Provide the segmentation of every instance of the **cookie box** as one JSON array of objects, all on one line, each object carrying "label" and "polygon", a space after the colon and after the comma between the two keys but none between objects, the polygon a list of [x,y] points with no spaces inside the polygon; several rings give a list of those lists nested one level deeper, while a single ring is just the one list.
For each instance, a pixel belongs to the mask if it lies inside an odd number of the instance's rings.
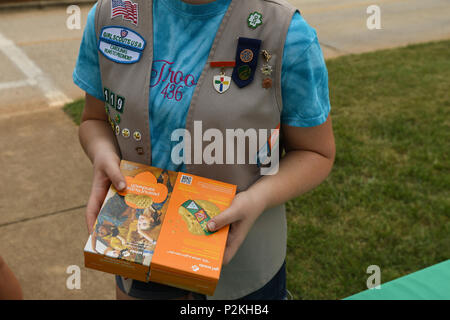
[{"label": "cookie box", "polygon": [[108,192],[94,226],[94,230],[87,241],[84,251],[86,267],[145,282],[152,281],[208,295],[213,295],[220,275],[224,251],[228,233],[228,226],[212,234],[207,227],[208,221],[231,205],[237,186],[180,172],[174,172],[123,160],[121,164],[121,170],[127,181],[126,191],[118,192],[112,185]]}]

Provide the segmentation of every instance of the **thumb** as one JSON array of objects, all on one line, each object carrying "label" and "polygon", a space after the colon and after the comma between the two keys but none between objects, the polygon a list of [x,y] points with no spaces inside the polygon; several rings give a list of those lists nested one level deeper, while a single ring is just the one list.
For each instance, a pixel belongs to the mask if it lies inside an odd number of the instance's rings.
[{"label": "thumb", "polygon": [[210,232],[211,231],[212,232],[220,229],[226,226],[231,224],[236,221],[239,220],[239,214],[235,208],[235,207],[231,206],[210,220],[207,225]]},{"label": "thumb", "polygon": [[120,166],[116,163],[112,162],[107,165],[106,165],[104,170],[106,175],[111,181],[111,182],[116,189],[116,190],[121,191],[125,189],[126,187],[126,181],[121,171],[120,170]]}]

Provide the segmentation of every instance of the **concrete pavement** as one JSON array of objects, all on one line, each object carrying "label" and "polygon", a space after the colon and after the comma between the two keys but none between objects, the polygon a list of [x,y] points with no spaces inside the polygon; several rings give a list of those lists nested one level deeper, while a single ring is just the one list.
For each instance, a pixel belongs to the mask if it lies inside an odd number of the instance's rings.
[{"label": "concrete pavement", "polygon": [[[290,0],[291,3],[297,6],[308,23],[316,29],[324,54],[325,58],[331,58],[346,54],[367,52],[382,49],[404,46],[410,44],[450,38],[450,2],[446,0],[431,0],[427,1],[415,0],[342,0],[338,1],[322,0]],[[380,9],[381,29],[368,30],[367,21],[370,15],[366,11],[370,5],[377,5]]]},{"label": "concrete pavement", "polygon": [[[16,274],[23,287],[25,299],[110,299],[114,297],[113,276],[83,268],[82,248],[88,238],[84,220],[84,207],[88,196],[92,175],[91,166],[78,143],[76,125],[59,109],[62,103],[82,96],[82,92],[72,83],[71,76],[83,30],[68,30],[65,25],[67,14],[64,8],[53,7],[39,10],[25,11],[0,11],[0,152],[0,163],[2,170],[0,177],[0,253]],[[349,53],[355,53],[437,39],[450,38],[450,21],[447,14],[450,10],[450,2],[443,0],[420,1],[414,0],[376,0],[381,9],[382,29],[370,31],[366,27],[366,9],[373,1],[292,0],[301,10],[304,17],[317,30],[326,58]],[[72,265],[81,266],[81,290],[70,290],[66,287],[67,267]],[[82,29],[90,7],[81,6]]]},{"label": "concrete pavement", "polygon": [[[1,136],[0,165],[2,169],[0,191],[0,254],[15,273],[21,283],[26,299],[111,299],[115,297],[113,276],[84,268],[83,248],[88,236],[84,214],[92,177],[92,169],[77,140],[77,128],[69,118],[60,110],[49,110],[29,115],[23,115],[0,120]],[[79,266],[81,271],[81,289],[69,290],[65,284],[70,274],[66,273],[68,266]]]}]

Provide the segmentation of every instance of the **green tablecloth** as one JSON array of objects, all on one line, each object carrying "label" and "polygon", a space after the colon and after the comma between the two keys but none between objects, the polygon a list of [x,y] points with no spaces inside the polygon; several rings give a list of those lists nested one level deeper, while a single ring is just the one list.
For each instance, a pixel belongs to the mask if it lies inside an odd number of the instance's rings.
[{"label": "green tablecloth", "polygon": [[380,289],[373,289],[367,290],[344,299],[345,300],[420,300],[424,299],[433,300],[450,300],[450,260],[438,264],[408,275],[384,284],[382,284]]}]

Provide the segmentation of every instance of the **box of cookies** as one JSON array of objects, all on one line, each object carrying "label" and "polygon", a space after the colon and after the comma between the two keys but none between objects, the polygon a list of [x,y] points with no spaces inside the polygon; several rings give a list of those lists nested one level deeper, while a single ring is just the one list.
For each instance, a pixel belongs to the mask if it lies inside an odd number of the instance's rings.
[{"label": "box of cookies", "polygon": [[108,192],[94,226],[94,230],[87,241],[84,251],[86,267],[146,282],[153,281],[204,294],[212,295],[219,279],[224,251],[228,233],[228,227],[212,233],[207,228],[208,221],[228,207],[235,196],[237,186],[180,172],[174,172],[123,160],[121,164],[121,170],[127,182],[127,188],[122,192],[118,192],[112,185]]}]

